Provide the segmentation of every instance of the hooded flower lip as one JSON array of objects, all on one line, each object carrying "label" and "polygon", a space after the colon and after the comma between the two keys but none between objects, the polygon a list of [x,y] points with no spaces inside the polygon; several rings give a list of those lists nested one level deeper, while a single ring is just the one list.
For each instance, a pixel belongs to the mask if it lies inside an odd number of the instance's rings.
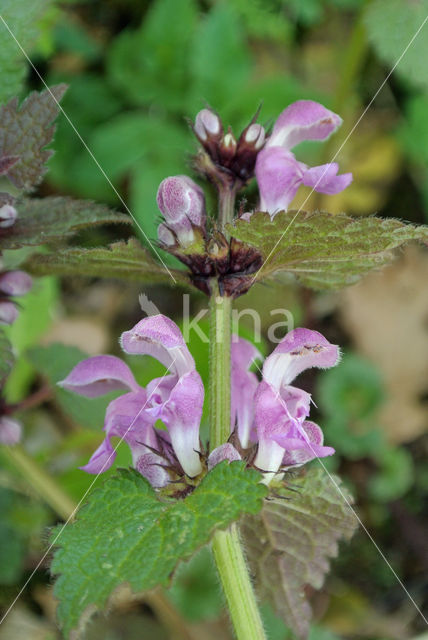
[{"label": "hooded flower lip", "polygon": [[255,170],[260,193],[260,208],[274,215],[281,210],[287,210],[290,203],[295,196],[300,185],[306,185],[321,193],[336,194],[346,188],[352,181],[352,173],[338,175],[338,163],[331,163],[312,168],[296,160],[291,150],[297,144],[305,140],[324,140],[343,123],[340,117],[317,102],[302,99],[292,104],[281,113],[275,124],[271,135],[258,155]]},{"label": "hooded flower lip", "polygon": [[267,142],[267,147],[277,146],[281,146],[287,149],[291,149],[302,141],[311,140],[324,140],[336,130],[342,123],[341,117],[329,110],[319,103],[309,100],[299,100],[288,106],[280,115],[277,119],[273,128],[272,133]]},{"label": "hooded flower lip", "polygon": [[159,360],[172,373],[151,381],[145,390],[138,384],[129,368],[120,358],[108,355],[95,356],[78,364],[60,385],[64,388],[90,398],[99,396],[114,390],[124,390],[129,392],[112,401],[107,408],[104,429],[107,437],[83,468],[90,473],[100,473],[110,467],[116,456],[110,440],[113,435],[125,440],[131,449],[134,467],[142,473],[155,486],[164,486],[168,481],[168,475],[162,455],[157,455],[158,445],[158,433],[154,426],[156,420],[161,419],[168,429],[171,445],[177,459],[185,473],[192,477],[200,473],[202,468],[199,453],[199,429],[204,397],[204,388],[193,359],[176,324],[165,316],[159,314],[146,318],[121,336],[121,345],[125,352],[132,354],[149,355]]}]

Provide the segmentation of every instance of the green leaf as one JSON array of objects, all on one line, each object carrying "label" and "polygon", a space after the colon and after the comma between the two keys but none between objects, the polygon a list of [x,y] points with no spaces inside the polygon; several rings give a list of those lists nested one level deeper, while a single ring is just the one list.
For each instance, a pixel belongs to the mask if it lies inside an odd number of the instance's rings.
[{"label": "green leaf", "polygon": [[[191,69],[193,77],[193,86],[189,101],[189,107],[193,108],[200,103],[202,97],[220,111],[227,106],[232,96],[240,93],[249,79],[251,70],[251,59],[248,45],[234,8],[226,3],[216,3],[213,8],[201,23],[195,34],[193,49],[191,57]],[[252,107],[255,111],[257,104]]]},{"label": "green leaf", "polygon": [[18,218],[15,224],[0,235],[0,250],[19,248],[26,245],[37,245],[44,244],[70,237],[83,229],[97,225],[118,223],[131,224],[131,219],[127,215],[114,211],[103,205],[88,201],[76,200],[66,197],[50,196],[42,199],[23,199],[17,204]]},{"label": "green leaf", "polygon": [[[250,565],[256,577],[256,584],[261,598],[269,600],[277,613],[299,638],[307,638],[310,626],[311,608],[304,594],[304,586],[309,585],[316,589],[320,588],[329,569],[329,558],[337,556],[338,542],[341,538],[350,539],[356,527],[357,521],[334,482],[340,487],[340,481],[337,477],[329,477],[324,470],[310,467],[306,475],[294,481],[293,487],[298,491],[287,491],[286,484],[275,491],[289,500],[274,498],[265,502],[259,516],[245,516],[241,530],[245,538]],[[352,499],[346,490],[341,486],[342,492],[351,504]]]},{"label": "green leaf", "polygon": [[46,334],[53,320],[58,293],[57,282],[51,276],[34,281],[32,289],[23,297],[19,299],[20,312],[16,321],[11,325],[4,328],[5,333],[12,343],[17,359],[12,371],[6,381],[4,392],[8,402],[19,402],[28,393],[33,377],[34,372],[23,354],[27,349],[37,344],[42,336]]},{"label": "green leaf", "polygon": [[16,95],[20,94],[28,68],[23,52],[17,43],[19,43],[26,53],[31,54],[31,47],[37,38],[38,34],[38,28],[37,23],[52,3],[48,0],[10,0],[2,0],[1,7],[1,15],[13,35],[9,31],[1,22],[0,27],[0,104]]},{"label": "green leaf", "polygon": [[[77,520],[62,531],[52,565],[52,572],[59,575],[55,588],[55,595],[59,600],[58,617],[66,636],[78,623],[82,615],[88,607],[103,607],[113,590],[123,582],[128,582],[134,591],[148,590],[158,585],[166,585],[179,561],[190,557],[203,545],[207,544],[216,529],[223,529],[239,518],[242,513],[258,513],[267,489],[260,482],[260,474],[252,470],[246,470],[243,462],[225,463],[215,467],[202,481],[192,494],[183,500],[172,502],[161,501],[147,481],[135,471],[122,470],[98,489],[93,492],[87,505],[81,510]],[[60,530],[55,530],[53,540]]]},{"label": "green leaf", "polygon": [[46,377],[53,389],[57,400],[65,413],[80,425],[93,429],[101,428],[103,424],[107,406],[112,399],[117,397],[117,393],[109,394],[103,397],[90,399],[68,391],[57,386],[57,382],[64,379],[79,362],[89,357],[89,355],[76,347],[56,343],[43,347],[35,347],[27,351],[25,355],[36,371]]},{"label": "green leaf", "polygon": [[178,14],[176,0],[158,0],[151,4],[140,29],[123,31],[113,42],[109,55],[107,67],[111,79],[120,92],[134,104],[150,104],[157,103],[163,109],[181,109],[188,96],[189,86],[189,41],[196,24],[198,14],[195,0],[181,0]]},{"label": "green leaf", "polygon": [[428,13],[428,0],[420,0],[413,2],[403,2],[403,0],[376,0],[368,5],[365,18],[368,37],[379,57],[391,68],[396,64],[401,55],[405,52],[396,69],[397,73],[401,75],[404,80],[426,89],[428,85],[428,72],[426,61],[428,54],[428,42],[426,34],[426,24],[415,38],[416,33],[423,23]]},{"label": "green leaf", "polygon": [[0,329],[0,387],[1,387],[5,379],[9,374],[13,366],[14,362],[14,358],[12,350],[12,347],[3,330]]},{"label": "green leaf", "polygon": [[289,211],[279,213],[271,220],[269,214],[261,212],[255,213],[249,221],[238,220],[232,225],[228,225],[228,232],[236,238],[258,248],[265,261],[262,267],[255,276],[256,281],[281,272],[285,272],[295,275],[302,284],[315,289],[327,289],[340,288],[354,283],[371,270],[389,264],[394,258],[393,250],[412,240],[428,241],[428,227],[405,224],[396,219],[383,219],[375,217],[359,218],[352,218],[344,214],[335,215],[324,212],[313,213]]},{"label": "green leaf", "polygon": [[108,246],[90,249],[76,248],[68,249],[52,254],[38,254],[31,257],[25,266],[32,274],[41,275],[49,273],[57,275],[76,275],[92,277],[94,276],[142,282],[153,284],[160,283],[172,285],[190,286],[185,271],[173,270],[168,272],[162,264],[155,261],[147,251],[135,239],[131,239],[127,242],[121,241]]},{"label": "green leaf", "polygon": [[56,126],[50,125],[58,114],[59,108],[57,103],[63,96],[67,88],[65,84],[60,84],[40,93],[32,92],[19,107],[18,98],[12,98],[7,104],[0,106],[0,147],[2,155],[9,156],[15,156],[20,159],[10,168],[6,174],[16,187],[22,190],[29,190],[39,183],[47,169],[45,165],[54,152],[45,148],[52,141]]}]

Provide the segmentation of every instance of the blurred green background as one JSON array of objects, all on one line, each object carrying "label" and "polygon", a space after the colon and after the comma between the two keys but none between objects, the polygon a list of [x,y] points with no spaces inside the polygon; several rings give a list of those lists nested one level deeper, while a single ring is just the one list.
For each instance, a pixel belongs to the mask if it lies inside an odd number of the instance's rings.
[{"label": "blurred green background", "polygon": [[[304,206],[362,216],[376,213],[422,224],[428,217],[428,26],[424,27],[373,102],[374,96],[428,13],[428,2],[399,0],[203,0],[92,0],[87,2],[35,0],[0,0],[0,13],[47,83],[67,82],[70,86],[62,105],[68,117],[60,116],[49,173],[36,196],[58,193],[99,200],[123,210],[123,199],[148,237],[154,239],[159,218],[154,195],[165,176],[190,172],[190,155],[196,148],[187,121],[208,103],[238,135],[261,104],[259,120],[268,127],[290,102],[304,98],[316,99],[340,114],[344,121],[341,130],[323,145],[305,143],[296,150],[299,159],[314,165],[330,161],[337,152],[342,172],[353,171],[354,183],[337,197],[312,195]],[[314,327],[345,348],[341,366],[323,374],[302,376],[302,386],[315,394],[315,415],[338,454],[326,462],[329,469],[339,472],[354,493],[360,517],[420,608],[426,605],[427,536],[426,527],[428,389],[428,251],[410,247],[388,270],[338,294],[314,294],[290,284],[256,288],[236,302],[239,309],[254,308],[260,312],[264,334],[275,319],[271,310],[289,308],[296,324]],[[22,315],[8,333],[20,358],[4,390],[10,402],[59,380],[87,353],[118,352],[117,336],[139,319],[138,287],[111,281],[43,278],[23,301]],[[361,528],[349,545],[343,547],[323,590],[312,597],[316,621],[310,639],[365,638],[376,640],[426,639],[424,623],[366,533]],[[37,408],[22,414],[25,432],[23,454],[36,461],[46,483],[55,481],[72,500],[78,501],[93,478],[78,470],[99,442],[106,400],[85,401],[60,390]],[[46,549],[46,528],[59,518],[26,476],[25,463],[13,460],[5,450],[0,452],[0,607],[7,608]],[[179,569],[170,592],[170,598],[199,640],[232,638],[209,554],[205,551]],[[0,629],[1,640],[12,638],[58,639],[49,577],[44,562]],[[172,638],[155,603],[142,599],[120,603],[107,618],[99,616],[84,634],[87,639]],[[0,102],[43,86],[5,27],[0,23]],[[144,292],[167,314],[179,321],[183,310],[182,291],[150,287]],[[291,636],[269,608],[263,609],[271,640],[284,640]],[[191,334],[191,348],[205,382],[207,377],[207,345]],[[83,234],[80,241],[91,246],[116,239],[117,228]],[[129,361],[142,384],[160,371],[152,361]],[[194,312],[206,306],[206,300],[195,293],[189,303]],[[244,193],[249,207],[255,205],[254,184]],[[128,464],[128,453],[121,447],[117,464]],[[250,336],[252,326],[243,319],[241,331]],[[294,202],[300,205],[308,194],[303,189]],[[105,175],[92,159],[82,140],[96,157]],[[6,263],[13,264],[17,252],[8,253]],[[263,348],[268,354],[272,346],[266,339]]]}]

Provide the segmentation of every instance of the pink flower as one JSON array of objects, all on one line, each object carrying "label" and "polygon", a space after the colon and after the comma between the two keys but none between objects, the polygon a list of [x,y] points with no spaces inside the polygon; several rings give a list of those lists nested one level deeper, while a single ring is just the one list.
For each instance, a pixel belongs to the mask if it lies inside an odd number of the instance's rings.
[{"label": "pink flower", "polygon": [[[167,469],[168,464],[177,461],[186,474],[192,477],[198,475],[202,469],[199,454],[199,429],[204,397],[204,388],[193,359],[176,324],[165,316],[160,314],[145,318],[129,331],[123,333],[120,341],[123,349],[127,354],[149,355],[155,358],[168,368],[169,374],[151,381],[145,390],[138,384],[128,366],[118,357],[106,355],[96,356],[79,363],[59,385],[87,397],[96,397],[114,390],[128,390],[125,394],[112,401],[107,408],[104,427],[106,438],[83,469],[96,474],[108,469],[114,461],[115,453],[110,441],[111,436],[123,437],[131,449],[134,467],[139,471],[155,486],[163,486],[168,483],[169,475]],[[156,420],[161,420],[167,428],[168,432],[159,431],[154,427]]]},{"label": "pink flower", "polygon": [[342,124],[341,118],[318,103],[307,100],[301,100],[292,104],[281,113],[275,124],[271,135],[267,140],[263,149],[258,153],[255,171],[260,193],[260,209],[269,212],[272,217],[281,210],[286,210],[295,196],[300,185],[306,185],[321,193],[336,194],[346,188],[352,181],[352,173],[338,175],[338,163],[331,163],[312,168],[296,160],[290,149],[305,140],[324,140]]},{"label": "pink flower", "polygon": [[204,227],[206,222],[205,200],[203,191],[195,182],[185,175],[165,178],[159,186],[157,197],[157,204],[165,219],[165,223],[161,223],[158,228],[158,239],[165,245],[175,245],[175,237],[182,246],[188,246],[194,239],[194,227]]},{"label": "pink flower", "polygon": [[[310,394],[291,385],[295,377],[309,367],[328,368],[336,365],[339,359],[339,348],[331,344],[318,332],[299,328],[288,333],[264,363],[261,382],[256,385],[255,393],[253,382],[242,383],[248,374],[250,350],[256,358],[258,354],[250,343],[240,338],[232,353],[235,380],[232,384],[232,407],[245,406],[250,415],[243,411],[232,414],[233,420],[237,419],[237,431],[243,447],[248,447],[249,433],[253,441],[257,441],[258,449],[254,465],[266,473],[274,474],[284,466],[300,465],[315,458],[334,454],[334,448],[323,446],[323,435],[319,426],[307,420],[310,410]],[[252,389],[251,393],[247,392],[250,384]],[[248,405],[250,394],[252,402]]]},{"label": "pink flower", "polygon": [[32,287],[32,279],[28,274],[23,271],[18,270],[16,271],[7,271],[0,274],[0,324],[12,324],[16,319],[18,315],[18,309],[14,302],[10,300],[10,297],[21,296],[26,294]]}]

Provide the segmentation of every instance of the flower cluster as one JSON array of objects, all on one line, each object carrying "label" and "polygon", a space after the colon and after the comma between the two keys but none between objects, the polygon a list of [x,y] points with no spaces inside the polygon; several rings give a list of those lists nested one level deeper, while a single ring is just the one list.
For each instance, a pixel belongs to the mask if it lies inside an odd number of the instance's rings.
[{"label": "flower cluster", "polygon": [[[204,388],[193,359],[176,324],[165,316],[160,314],[142,319],[134,328],[121,334],[121,345],[126,354],[149,355],[160,361],[167,369],[167,375],[153,380],[144,388],[137,383],[129,367],[119,358],[109,355],[96,356],[80,362],[60,384],[64,388],[90,398],[96,397],[114,390],[127,390],[124,394],[112,401],[107,408],[104,427],[106,438],[83,469],[96,475],[111,467],[116,454],[110,440],[114,435],[126,441],[132,452],[133,466],[156,487],[163,487],[171,480],[186,476],[193,478],[223,460],[246,459],[266,474],[267,480],[285,467],[302,464],[316,457],[331,455],[334,449],[323,446],[323,435],[319,426],[307,420],[310,409],[310,394],[291,385],[294,378],[308,367],[328,368],[335,365],[339,357],[339,350],[316,331],[297,329],[288,334],[264,363],[261,382],[249,368],[261,355],[252,344],[239,337],[232,342],[231,365],[232,372],[231,393],[231,441],[217,448],[206,458],[200,442],[199,431],[204,399]],[[158,428],[158,419],[167,429]]]},{"label": "flower cluster", "polygon": [[[193,130],[202,147],[194,161],[195,169],[214,184],[219,192],[220,203],[235,193],[255,176],[259,187],[259,201],[255,210],[268,212],[272,218],[280,211],[286,211],[301,185],[306,185],[321,193],[335,194],[346,188],[352,181],[352,173],[338,174],[338,163],[331,163],[311,168],[296,159],[291,149],[304,140],[324,140],[338,128],[342,121],[340,117],[317,102],[302,100],[292,104],[281,113],[269,136],[261,125],[252,121],[236,140],[230,128],[226,133],[218,115],[206,108],[197,114]],[[204,194],[200,186],[187,176],[179,175],[164,179],[158,188],[157,201],[163,220],[158,227],[158,239],[161,247],[174,255],[190,268],[192,283],[209,296],[212,292],[208,281],[216,276],[219,288],[225,295],[236,297],[246,292],[253,281],[253,275],[261,266],[261,256],[255,247],[241,246],[233,237],[230,241],[223,233],[224,222],[230,222],[235,212],[228,211],[229,218],[215,221],[207,214]],[[255,211],[240,211],[236,214],[243,220],[249,220]]]},{"label": "flower cluster", "polygon": [[[20,270],[10,271],[1,271],[1,262],[0,264],[0,324],[12,324],[16,319],[18,315],[18,308],[15,302],[11,298],[24,295],[32,288],[32,279],[28,274]],[[3,229],[7,229],[14,225],[17,218],[17,211],[11,202],[13,201],[12,197],[7,194],[0,194],[1,199],[0,202],[0,234]]]}]

